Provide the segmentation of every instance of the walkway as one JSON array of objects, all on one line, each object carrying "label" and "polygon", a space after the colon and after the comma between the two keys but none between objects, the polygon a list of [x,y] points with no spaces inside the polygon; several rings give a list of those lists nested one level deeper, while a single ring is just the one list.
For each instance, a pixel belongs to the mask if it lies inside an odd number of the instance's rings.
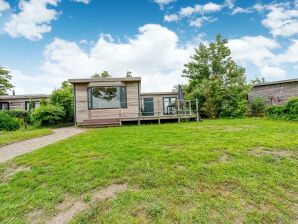
[{"label": "walkway", "polygon": [[65,128],[54,129],[53,134],[36,138],[23,141],[0,147],[0,163],[4,162],[13,158],[20,155],[36,150],[40,148],[56,142],[67,138],[72,136],[86,131],[85,129],[81,129],[73,127],[69,127]]}]

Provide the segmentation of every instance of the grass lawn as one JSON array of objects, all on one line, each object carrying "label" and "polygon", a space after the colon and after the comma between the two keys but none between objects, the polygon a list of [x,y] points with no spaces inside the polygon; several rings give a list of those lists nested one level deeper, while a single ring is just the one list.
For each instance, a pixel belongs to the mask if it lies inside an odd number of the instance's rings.
[{"label": "grass lawn", "polygon": [[21,141],[38,137],[50,134],[52,133],[52,130],[50,129],[23,129],[21,130],[9,132],[1,132],[0,130],[0,146],[10,144],[12,143]]},{"label": "grass lawn", "polygon": [[194,122],[177,124],[149,125],[101,129],[94,129],[31,153],[17,158],[0,166],[0,223],[37,223],[55,216],[59,211],[59,204],[69,198],[75,200],[81,197],[87,200],[93,190],[103,188],[113,184],[126,183],[128,188],[114,198],[105,200],[92,206],[75,217],[72,223],[213,223],[298,223],[298,122],[275,121],[258,119],[238,119],[236,120],[208,120],[198,123]]}]

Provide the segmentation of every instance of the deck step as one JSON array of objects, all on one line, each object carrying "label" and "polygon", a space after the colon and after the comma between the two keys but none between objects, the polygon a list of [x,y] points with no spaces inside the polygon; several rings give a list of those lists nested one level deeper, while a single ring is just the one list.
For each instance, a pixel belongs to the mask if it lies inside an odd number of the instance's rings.
[{"label": "deck step", "polygon": [[120,126],[120,119],[118,118],[111,118],[107,119],[94,119],[84,120],[82,124],[83,127],[88,127],[92,128],[95,127],[111,127]]}]

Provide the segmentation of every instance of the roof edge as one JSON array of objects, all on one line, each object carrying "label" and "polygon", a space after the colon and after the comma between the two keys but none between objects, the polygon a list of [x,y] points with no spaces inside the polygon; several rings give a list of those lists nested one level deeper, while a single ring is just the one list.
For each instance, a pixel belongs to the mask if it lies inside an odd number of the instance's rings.
[{"label": "roof edge", "polygon": [[298,82],[298,78],[294,79],[282,80],[269,82],[261,83],[253,85],[253,87],[263,86],[270,85],[282,84],[285,83]]},{"label": "roof edge", "polygon": [[99,82],[106,82],[113,81],[111,82],[117,81],[130,82],[137,81],[141,81],[141,77],[122,77],[124,78],[118,77],[120,78],[93,78],[73,79],[69,79],[68,82],[73,84],[78,83],[82,83]]}]

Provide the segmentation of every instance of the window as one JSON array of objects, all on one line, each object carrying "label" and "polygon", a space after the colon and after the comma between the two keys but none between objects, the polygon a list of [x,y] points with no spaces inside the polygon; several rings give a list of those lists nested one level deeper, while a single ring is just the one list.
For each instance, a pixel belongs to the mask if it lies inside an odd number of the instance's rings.
[{"label": "window", "polygon": [[154,114],[154,105],[153,98],[151,97],[147,97],[149,98],[142,98],[141,101],[141,108],[142,116],[153,116]]},{"label": "window", "polygon": [[163,105],[164,115],[172,115],[176,114],[176,102],[177,98],[175,97],[164,97],[163,100]]},{"label": "window", "polygon": [[123,108],[127,108],[127,96],[126,87],[90,87],[92,88],[88,88],[88,105],[89,109],[110,109]]},{"label": "window", "polygon": [[9,110],[9,103],[7,102],[4,102],[0,103],[0,110]]},{"label": "window", "polygon": [[[34,109],[40,107],[40,102],[38,101],[26,101],[25,104],[25,110],[28,111],[31,109]],[[32,103],[32,108],[30,108],[30,103]]]}]

